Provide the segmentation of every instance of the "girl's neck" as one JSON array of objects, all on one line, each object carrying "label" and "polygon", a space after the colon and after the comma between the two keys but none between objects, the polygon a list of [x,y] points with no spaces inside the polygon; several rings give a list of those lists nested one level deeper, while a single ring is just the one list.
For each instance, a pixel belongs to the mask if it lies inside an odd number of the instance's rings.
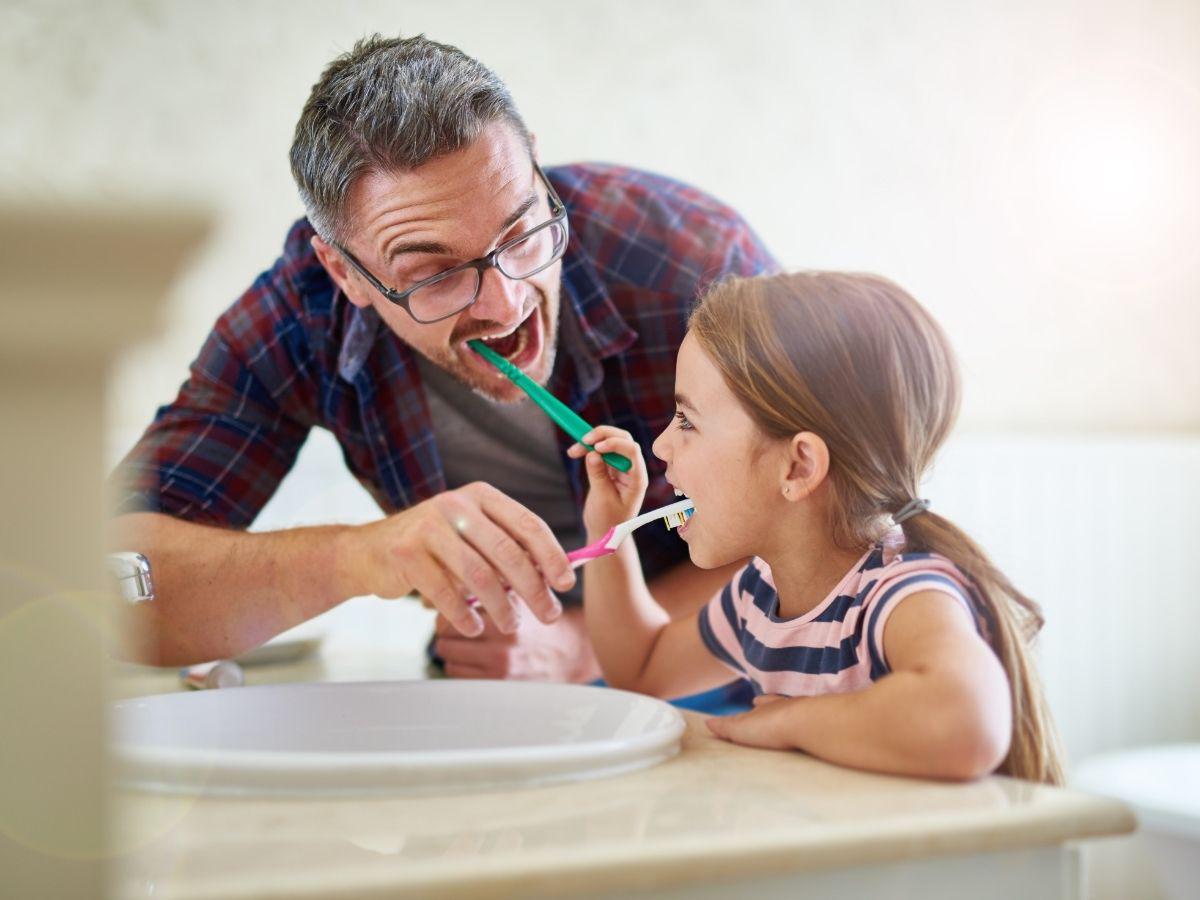
[{"label": "girl's neck", "polygon": [[819,605],[841,581],[866,550],[866,547],[849,550],[838,548],[823,530],[812,527],[779,529],[786,537],[762,559],[770,566],[779,599],[778,615],[782,618],[792,618],[806,614]]}]

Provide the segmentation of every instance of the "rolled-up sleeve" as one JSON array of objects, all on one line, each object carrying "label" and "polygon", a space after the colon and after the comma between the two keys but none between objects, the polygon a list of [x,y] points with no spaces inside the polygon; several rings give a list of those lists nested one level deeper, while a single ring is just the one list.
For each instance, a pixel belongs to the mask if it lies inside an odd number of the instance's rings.
[{"label": "rolled-up sleeve", "polygon": [[110,476],[116,514],[144,511],[161,512],[183,519],[236,528],[249,526],[293,464],[311,426],[311,360],[300,323],[274,291],[270,273],[265,273],[245,295],[221,317],[190,368],[190,375],[173,402],[159,409],[153,422]]}]

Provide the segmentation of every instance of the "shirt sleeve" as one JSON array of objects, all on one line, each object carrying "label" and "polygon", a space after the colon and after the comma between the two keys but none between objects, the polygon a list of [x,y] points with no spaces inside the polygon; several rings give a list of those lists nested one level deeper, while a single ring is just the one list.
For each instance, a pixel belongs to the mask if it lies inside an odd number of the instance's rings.
[{"label": "shirt sleeve", "polygon": [[702,641],[712,655],[738,675],[745,676],[741,642],[743,619],[739,606],[740,599],[743,595],[742,583],[750,571],[750,563],[736,573],[728,584],[721,589],[698,613],[698,625]]},{"label": "shirt sleeve", "polygon": [[933,571],[925,571],[901,575],[880,583],[865,604],[864,614],[867,622],[866,637],[871,666],[871,679],[875,680],[891,672],[884,650],[884,633],[888,620],[897,607],[907,598],[917,593],[931,590],[950,595],[958,601],[974,623],[975,617],[964,587],[961,582],[945,573]]},{"label": "shirt sleeve", "polygon": [[304,409],[312,404],[311,354],[306,348],[302,328],[281,293],[287,283],[278,277],[279,266],[264,275],[217,322],[190,369],[190,374],[173,402],[159,409],[153,422],[111,476],[116,513],[161,512],[183,519],[234,528],[248,527],[291,468],[313,422]]}]

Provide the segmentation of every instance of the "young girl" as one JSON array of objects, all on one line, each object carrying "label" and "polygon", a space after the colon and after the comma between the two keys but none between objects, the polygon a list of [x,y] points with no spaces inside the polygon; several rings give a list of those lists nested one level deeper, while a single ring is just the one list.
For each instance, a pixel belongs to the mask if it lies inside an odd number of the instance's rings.
[{"label": "young girl", "polygon": [[[889,773],[966,780],[994,771],[1036,781],[1061,782],[1055,737],[1027,644],[1043,623],[1037,605],[1017,591],[967,536],[918,498],[918,486],[958,412],[957,368],[944,335],[928,313],[900,288],[879,277],[833,273],[802,273],[726,281],[713,288],[695,310],[677,360],[675,421],[653,443],[671,484],[694,501],[694,515],[678,530],[696,566],[709,569],[749,559],[723,591],[690,617],[672,621],[646,590],[633,540],[587,567],[584,590],[586,622],[606,679],[613,686],[669,698],[695,693],[730,681],[731,673],[750,679],[758,696],[752,712],[707,721],[716,736],[751,746],[800,749],[835,763]],[[583,514],[590,541],[639,512],[647,482],[645,463],[629,433],[605,425],[587,436],[596,453],[577,444],[568,452],[585,460],[591,488]],[[599,454],[613,450],[635,461],[627,475],[603,464]]]}]

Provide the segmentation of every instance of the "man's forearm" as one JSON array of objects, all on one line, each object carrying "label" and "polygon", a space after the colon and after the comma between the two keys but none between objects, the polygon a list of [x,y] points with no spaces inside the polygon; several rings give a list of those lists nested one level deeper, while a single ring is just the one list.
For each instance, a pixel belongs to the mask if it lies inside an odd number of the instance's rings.
[{"label": "man's forearm", "polygon": [[355,593],[350,565],[342,548],[350,526],[327,526],[258,533],[228,530],[182,521],[163,514],[139,513],[117,517],[111,525],[111,548],[138,551],[150,559],[156,600],[130,608],[123,629],[130,637],[127,653],[140,661],[160,665],[176,665],[234,656],[258,645],[282,631],[323,612]]}]

